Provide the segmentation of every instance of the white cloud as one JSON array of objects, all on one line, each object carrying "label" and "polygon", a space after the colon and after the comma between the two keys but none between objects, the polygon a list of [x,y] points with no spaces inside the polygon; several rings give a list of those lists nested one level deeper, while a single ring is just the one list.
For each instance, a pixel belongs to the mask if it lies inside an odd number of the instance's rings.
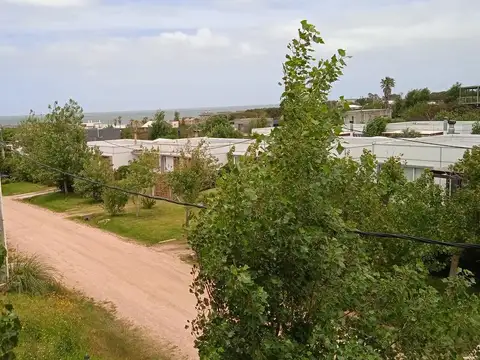
[{"label": "white cloud", "polygon": [[[245,103],[267,103],[277,100],[280,90],[277,85],[288,40],[296,36],[301,18],[317,25],[326,42],[321,54],[343,48],[354,57],[336,91],[349,97],[376,91],[379,76],[394,75],[403,92],[414,86],[442,86],[457,81],[480,82],[475,60],[480,52],[474,45],[480,32],[480,2],[476,0],[392,0],[388,3],[382,0],[327,0],[321,4],[313,0],[197,0],[188,2],[124,1],[120,4],[106,3],[102,0],[0,0],[0,45],[0,65],[6,74],[21,87],[24,72],[29,74],[29,84],[20,93],[34,103],[25,105],[28,109],[37,103],[49,102],[65,93],[76,94],[86,107],[94,109],[184,106]],[[440,79],[426,59],[430,56],[435,56],[435,66],[443,67]],[[449,50],[463,54],[455,60]],[[59,73],[56,82],[44,83]],[[459,66],[451,66],[456,60]]]}]

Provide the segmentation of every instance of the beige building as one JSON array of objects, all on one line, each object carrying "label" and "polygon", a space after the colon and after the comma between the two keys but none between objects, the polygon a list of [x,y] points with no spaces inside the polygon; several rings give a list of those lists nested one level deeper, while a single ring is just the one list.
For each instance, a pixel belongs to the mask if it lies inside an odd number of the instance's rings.
[{"label": "beige building", "polygon": [[373,118],[383,116],[391,118],[392,114],[391,109],[362,109],[358,110],[350,110],[345,113],[344,122],[345,124],[349,124],[353,120],[353,124],[364,124]]}]

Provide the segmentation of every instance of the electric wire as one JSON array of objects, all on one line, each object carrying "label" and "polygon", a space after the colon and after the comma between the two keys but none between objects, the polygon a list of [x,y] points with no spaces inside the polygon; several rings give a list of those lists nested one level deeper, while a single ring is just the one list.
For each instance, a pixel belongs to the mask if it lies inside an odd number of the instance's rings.
[{"label": "electric wire", "polygon": [[[167,198],[145,194],[115,186],[99,182],[95,180],[71,173],[65,171],[37,161],[31,158],[27,155],[15,149],[11,149],[25,158],[34,163],[49,170],[94,184],[100,186],[128,194],[170,203],[178,205],[202,209],[207,209],[207,206],[201,204],[197,204],[178,201]],[[399,234],[379,232],[365,231],[354,229],[346,229],[346,232],[356,234],[363,237],[367,237],[386,238],[408,240],[426,244],[450,247],[465,249],[480,249],[480,244],[462,243],[446,242],[422,237]],[[7,144],[0,141],[0,146],[4,146]]]}]

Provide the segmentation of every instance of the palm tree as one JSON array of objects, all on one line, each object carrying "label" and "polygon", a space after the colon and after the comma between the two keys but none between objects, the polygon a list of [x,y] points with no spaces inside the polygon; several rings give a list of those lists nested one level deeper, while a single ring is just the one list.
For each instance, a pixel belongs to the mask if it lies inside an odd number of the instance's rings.
[{"label": "palm tree", "polygon": [[386,108],[390,107],[389,106],[389,101],[390,97],[392,94],[392,90],[395,86],[395,79],[392,78],[388,76],[381,80],[381,87],[383,91],[384,95],[384,99]]}]

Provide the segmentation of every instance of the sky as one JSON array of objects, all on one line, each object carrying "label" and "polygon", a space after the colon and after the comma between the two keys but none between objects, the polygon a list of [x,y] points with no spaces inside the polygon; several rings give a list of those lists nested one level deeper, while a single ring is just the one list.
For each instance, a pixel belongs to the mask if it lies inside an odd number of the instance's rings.
[{"label": "sky", "polygon": [[427,87],[433,90],[445,89],[457,81],[467,85],[480,84],[479,60],[480,56],[480,0],[0,0],[0,115],[23,115],[31,109],[41,112],[56,99],[60,104],[73,97],[87,112],[187,108],[278,103],[282,89],[278,84],[282,76],[282,66],[288,42],[295,36],[301,20],[305,19],[316,25],[325,41],[318,51],[317,57],[331,56],[337,48],[344,48],[351,57],[342,78],[335,84],[331,97],[357,98],[370,92],[380,93],[380,79],[388,75],[396,80],[395,92],[406,92],[412,88]]}]

